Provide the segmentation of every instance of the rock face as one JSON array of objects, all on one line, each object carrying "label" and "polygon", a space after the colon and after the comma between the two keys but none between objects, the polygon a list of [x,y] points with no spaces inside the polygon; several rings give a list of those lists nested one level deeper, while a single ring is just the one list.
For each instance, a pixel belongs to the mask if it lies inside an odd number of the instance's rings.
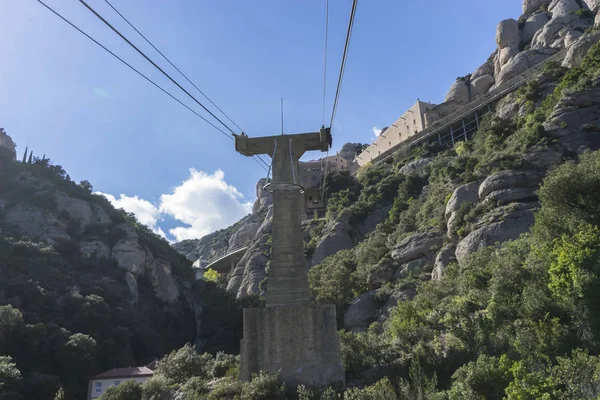
[{"label": "rock face", "polygon": [[265,267],[269,260],[268,255],[270,251],[270,246],[268,243],[269,235],[262,235],[248,250],[240,261],[235,267],[229,280],[227,287],[227,291],[239,298],[250,295],[260,294],[260,290],[259,285],[262,280],[266,278],[266,274]]},{"label": "rock face", "polygon": [[361,295],[350,304],[344,315],[344,327],[351,331],[363,331],[367,329],[370,324],[376,320],[377,316],[377,310],[378,310],[375,298],[376,291],[371,291]]},{"label": "rock face", "polygon": [[521,32],[521,42],[526,43],[530,43],[537,32],[540,31],[549,20],[550,19],[547,13],[543,12],[530,16],[526,21],[524,27]]},{"label": "rock face", "polygon": [[470,96],[469,83],[461,80],[457,80],[452,86],[449,90],[444,101],[444,102],[455,101],[466,103],[470,102]]},{"label": "rock face", "polygon": [[518,22],[513,19],[506,19],[508,20],[501,21],[498,25],[496,35],[496,42],[499,48],[504,48],[512,45],[517,47],[519,43],[519,29]]},{"label": "rock face", "polygon": [[573,14],[581,8],[576,0],[553,0],[550,4],[548,9],[550,13],[552,13],[553,18],[566,16]]},{"label": "rock face", "polygon": [[255,214],[262,208],[273,204],[272,194],[268,192],[263,189],[267,182],[266,178],[262,178],[257,182],[256,187],[256,193],[257,199],[253,206],[253,214]]},{"label": "rock face", "polygon": [[45,211],[35,206],[23,204],[19,204],[9,209],[4,218],[3,225],[8,233],[19,235],[25,235],[33,239],[44,241],[51,245],[70,240],[71,238],[64,230],[60,222],[55,214]]},{"label": "rock face", "polygon": [[600,41],[600,32],[592,32],[594,33],[578,38],[568,50],[564,60],[563,61],[562,66],[567,68],[578,67],[589,50],[592,46]]},{"label": "rock face", "polygon": [[404,264],[408,262],[428,255],[441,247],[443,243],[443,236],[435,233],[424,233],[422,234],[417,234],[407,237],[396,245],[392,251],[391,255],[396,264],[399,265]]},{"label": "rock face", "polygon": [[467,259],[469,255],[483,248],[508,241],[516,239],[523,233],[527,232],[534,222],[534,217],[535,205],[525,203],[514,207],[518,210],[501,215],[500,222],[483,223],[481,227],[472,232],[459,242],[456,249],[455,256],[459,263],[463,264]]},{"label": "rock face", "polygon": [[523,13],[524,15],[528,15],[536,11],[540,10],[541,6],[550,4],[551,0],[524,0],[523,5]]},{"label": "rock face", "polygon": [[332,221],[325,229],[325,233],[324,235],[317,245],[312,258],[312,265],[316,265],[322,262],[325,258],[342,250],[353,248],[354,244],[351,236],[354,229],[352,227],[347,221]]},{"label": "rock face", "polygon": [[476,69],[471,75],[471,81],[473,81],[485,75],[492,75],[493,77],[494,71],[494,67],[492,63],[486,63]]},{"label": "rock face", "polygon": [[452,262],[456,260],[455,256],[456,246],[455,244],[450,244],[441,249],[437,255],[435,261],[433,270],[431,274],[431,280],[440,280],[446,267]]},{"label": "rock face", "polygon": [[592,12],[597,13],[600,11],[600,0],[583,0],[584,2],[587,6]]},{"label": "rock face", "polygon": [[473,98],[478,97],[488,92],[495,82],[493,75],[484,75],[476,79],[471,82],[471,95]]},{"label": "rock face", "polygon": [[504,171],[493,175],[486,178],[480,186],[478,192],[479,199],[483,201],[489,195],[493,192],[500,191],[507,189],[524,188],[537,188],[542,180],[542,176],[537,171]]},{"label": "rock face", "polygon": [[403,166],[399,171],[400,173],[407,174],[414,173],[420,176],[424,176],[426,172],[426,167],[434,161],[430,158],[422,158],[417,160],[412,161]]}]

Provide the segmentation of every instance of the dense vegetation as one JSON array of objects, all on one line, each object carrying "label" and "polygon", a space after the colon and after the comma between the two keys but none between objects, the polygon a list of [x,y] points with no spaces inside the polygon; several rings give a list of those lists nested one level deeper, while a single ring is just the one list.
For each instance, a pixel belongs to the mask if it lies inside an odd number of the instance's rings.
[{"label": "dense vegetation", "polygon": [[[448,150],[431,147],[416,149],[407,157],[397,157],[392,164],[368,168],[356,180],[333,189],[329,205],[330,219],[349,212],[351,222],[357,223],[376,207],[392,206],[388,218],[353,249],[342,251],[326,259],[310,271],[310,281],[317,301],[336,304],[340,313],[359,294],[377,288],[376,300],[384,304],[391,293],[417,287],[416,297],[393,308],[387,321],[373,324],[366,333],[342,332],[342,351],[348,378],[370,384],[385,376],[393,388],[392,398],[486,399],[491,398],[530,399],[596,399],[600,393],[600,316],[598,292],[600,272],[600,152],[587,152],[558,167],[548,175],[538,193],[541,205],[532,232],[496,248],[489,248],[474,254],[464,265],[452,264],[445,270],[442,281],[430,281],[424,276],[409,276],[394,283],[374,284],[372,278],[388,263],[391,247],[406,236],[422,232],[443,232],[446,228],[444,209],[453,188],[503,170],[532,169],[522,155],[558,145],[542,126],[566,93],[597,87],[600,74],[600,45],[594,45],[580,67],[569,70],[550,63],[542,79],[555,82],[547,95],[536,83],[519,90],[517,102],[526,112],[512,122],[487,116],[472,141],[460,143]],[[496,205],[463,206],[455,232],[461,238],[469,233],[472,223]],[[422,157],[434,158],[423,176],[398,172],[408,162]]]},{"label": "dense vegetation", "polygon": [[[10,237],[7,232],[0,232],[0,392],[0,399],[21,400],[53,399],[60,387],[65,400],[86,398],[88,377],[115,367],[143,365],[188,342],[193,342],[199,333],[197,345],[207,351],[238,351],[241,327],[241,307],[214,284],[201,282],[187,289],[205,309],[198,327],[190,303],[183,297],[169,305],[159,299],[149,278],[144,275],[138,277],[139,300],[137,307],[131,303],[131,295],[125,281],[125,272],[108,259],[88,259],[80,255],[76,240],[83,235],[90,235],[112,244],[121,237],[116,225],[129,224],[135,226],[141,243],[149,248],[154,256],[169,262],[183,289],[191,276],[190,262],[176,252],[163,240],[122,210],[115,210],[103,196],[94,195],[88,182],[74,183],[60,166],[50,164],[49,160],[38,160],[33,163],[10,163],[0,170],[0,187],[3,199],[15,204],[30,203],[50,212],[57,212],[52,195],[58,191],[101,206],[112,220],[110,225],[91,224],[84,232],[70,230],[74,241],[52,246],[24,237]],[[45,185],[42,191],[39,182]]]}]

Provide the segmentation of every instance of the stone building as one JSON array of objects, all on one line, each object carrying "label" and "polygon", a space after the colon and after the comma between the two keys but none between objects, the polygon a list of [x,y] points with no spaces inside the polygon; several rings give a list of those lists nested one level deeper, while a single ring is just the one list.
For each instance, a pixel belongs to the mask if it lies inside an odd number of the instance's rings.
[{"label": "stone building", "polygon": [[90,378],[88,385],[88,394],[87,399],[90,400],[96,399],[102,395],[109,387],[116,386],[124,382],[132,380],[141,383],[149,379],[153,376],[153,371],[147,366],[145,367],[115,368]]},{"label": "stone building", "polygon": [[417,102],[412,106],[393,124],[382,132],[373,144],[372,144],[359,155],[355,159],[356,163],[360,166],[364,165],[388,150],[403,142],[410,137],[426,128],[425,114],[436,107],[435,104],[424,102],[417,100]]},{"label": "stone building", "polygon": [[16,161],[16,145],[10,136],[5,133],[4,129],[0,128],[0,162],[7,160],[12,161]]}]

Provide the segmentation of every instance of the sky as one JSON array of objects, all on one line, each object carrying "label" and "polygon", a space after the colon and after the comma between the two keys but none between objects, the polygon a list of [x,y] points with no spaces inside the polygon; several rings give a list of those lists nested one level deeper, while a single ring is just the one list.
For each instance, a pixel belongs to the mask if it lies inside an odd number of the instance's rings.
[{"label": "sky", "polygon": [[[0,124],[17,144],[20,155],[27,145],[38,156],[44,155],[65,168],[74,181],[87,180],[118,207],[137,214],[138,219],[171,241],[195,238],[226,227],[250,212],[256,193],[256,182],[267,174],[258,163],[235,152],[234,143],[55,16],[36,0],[0,0]],[[281,133],[281,97],[284,101],[284,129],[286,133],[313,132],[323,125],[323,107],[326,0],[108,0],[251,137]],[[371,143],[380,129],[391,124],[418,99],[439,104],[457,77],[474,71],[495,49],[495,31],[499,20],[519,17],[523,0],[429,0],[425,1],[359,0],[337,114],[332,128],[334,153],[346,142]],[[209,120],[210,116],[76,0],[44,0],[47,4]],[[352,0],[330,0],[325,119],[329,123]],[[86,0],[88,3],[217,115],[217,111],[114,12],[104,0]],[[314,159],[324,155],[314,151],[303,158]],[[237,130],[224,116],[218,115],[224,122]]]}]

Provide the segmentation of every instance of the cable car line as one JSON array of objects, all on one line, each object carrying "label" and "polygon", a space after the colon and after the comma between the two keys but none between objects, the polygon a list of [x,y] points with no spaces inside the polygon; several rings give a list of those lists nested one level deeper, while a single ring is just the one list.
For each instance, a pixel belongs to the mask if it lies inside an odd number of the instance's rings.
[{"label": "cable car line", "polygon": [[332,127],[336,114],[341,88],[349,47],[352,32],[355,16],[358,0],[353,0],[348,27],[342,60],[334,102],[330,124],[330,128]]},{"label": "cable car line", "polygon": [[234,125],[241,131],[244,130],[237,124],[220,108],[216,104],[196,85],[167,57],[163,53],[141,32],[114,6],[107,0],[105,2],[132,28],[156,51],[182,76],[200,93],[220,112]]},{"label": "cable car line", "polygon": [[[92,37],[45,3],[41,0],[36,0],[42,5],[73,28],[93,42],[143,78],[157,88],[181,105],[211,126],[228,138],[233,140],[232,136],[199,114],[191,108],[148,77],[99,42]],[[263,165],[259,163],[260,166],[266,169]]]}]

